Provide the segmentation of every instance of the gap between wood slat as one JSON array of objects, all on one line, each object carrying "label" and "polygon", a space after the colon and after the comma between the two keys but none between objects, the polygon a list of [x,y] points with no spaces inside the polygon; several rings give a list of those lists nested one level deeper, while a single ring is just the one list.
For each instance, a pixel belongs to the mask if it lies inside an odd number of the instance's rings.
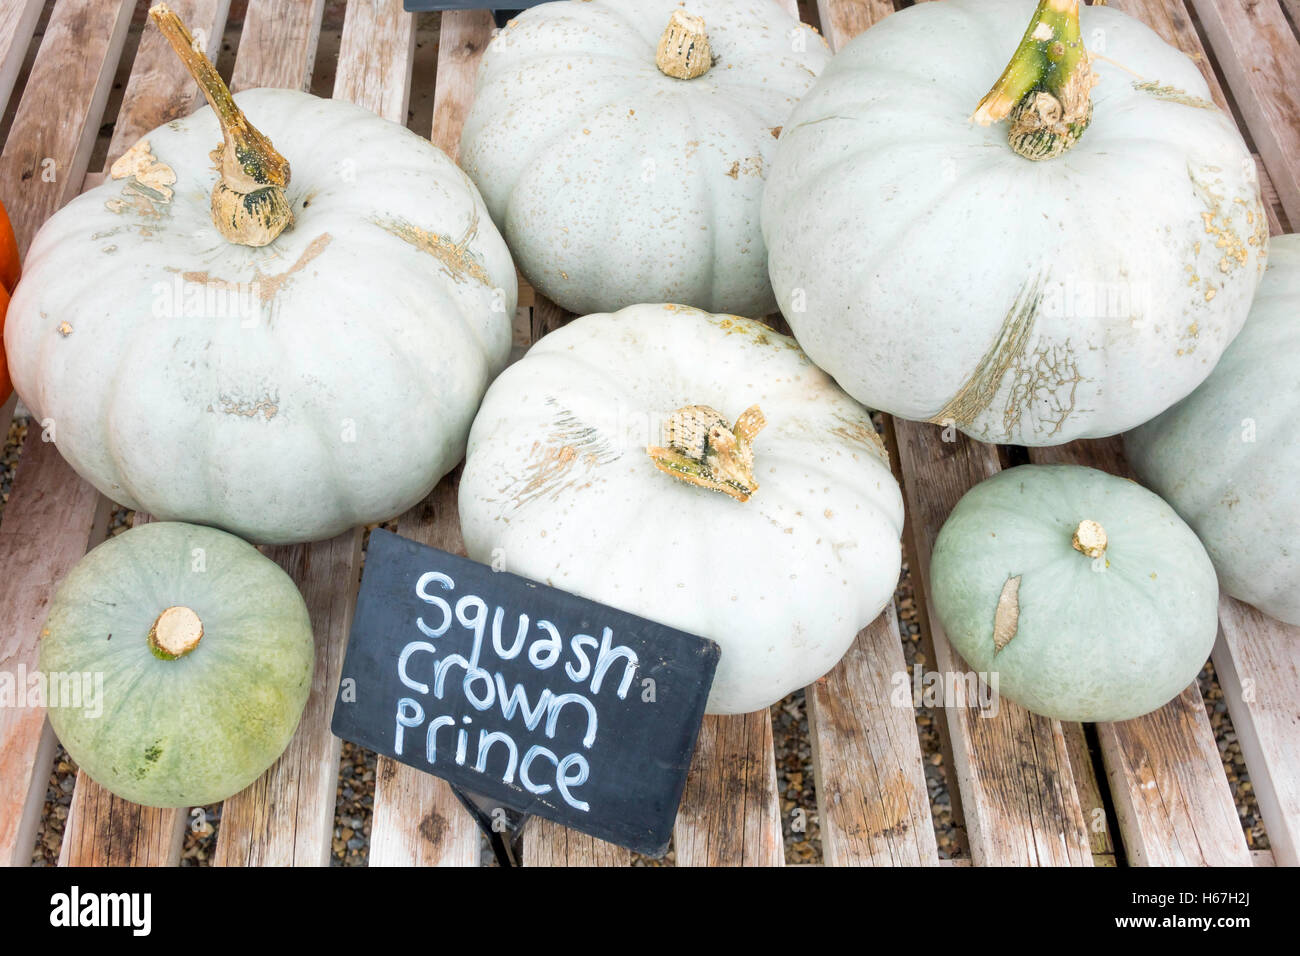
[{"label": "gap between wood slat", "polygon": [[938,865],[938,851],[909,683],[904,706],[894,700],[895,679],[907,677],[896,608],[892,602],[873,623],[863,630],[835,669],[805,690],[824,860],[827,865]]}]

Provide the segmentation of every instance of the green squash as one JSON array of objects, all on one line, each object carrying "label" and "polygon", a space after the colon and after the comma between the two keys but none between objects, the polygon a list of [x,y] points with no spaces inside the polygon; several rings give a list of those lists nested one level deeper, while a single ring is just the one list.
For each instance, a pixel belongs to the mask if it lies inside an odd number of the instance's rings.
[{"label": "green squash", "polygon": [[100,692],[60,701],[52,690],[48,695],[50,724],[72,757],[97,783],[126,800],[151,806],[176,807],[210,804],[238,792],[259,777],[284,751],[296,728],[311,689],[314,649],[308,611],[292,580],[279,567],[241,539],[214,529],[180,523],[149,523],[97,546],[75,566],[56,593],[40,643],[40,665],[52,689],[77,679]]},{"label": "green squash", "polygon": [[1300,300],[1300,235],[1273,238],[1267,269],[1243,331],[1234,340],[1208,379],[1192,394],[1160,416],[1125,436],[1125,450],[1140,480],[1166,499],[1200,536],[1218,571],[1221,587],[1226,592],[1289,624],[1300,625],[1300,501],[1294,482],[1300,466]]},{"label": "green squash", "polygon": [[932,555],[931,584],[934,609],[951,643],[971,667],[1008,698],[1041,715],[1072,721],[1119,721],[1139,716],[1163,706],[1193,682],[1212,648],[1217,631],[1217,580],[1205,548],[1169,505],[1134,482],[1086,467],[1029,465],[1006,470],[976,485],[959,501],[940,532]]}]

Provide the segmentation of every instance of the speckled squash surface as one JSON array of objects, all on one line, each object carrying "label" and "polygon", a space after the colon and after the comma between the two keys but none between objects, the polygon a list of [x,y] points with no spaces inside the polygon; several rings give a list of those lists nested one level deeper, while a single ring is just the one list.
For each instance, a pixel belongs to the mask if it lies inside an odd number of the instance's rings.
[{"label": "speckled squash surface", "polygon": [[287,90],[254,89],[235,98],[293,167],[286,195],[294,223],[269,244],[255,248],[228,242],[214,228],[210,194],[217,179],[210,154],[223,138],[210,107],[147,134],[104,184],[78,197],[48,220],[33,242],[4,329],[14,386],[38,420],[51,420],[58,450],[73,467],[110,499],[158,516],[218,526],[255,542],[283,543],[326,538],[354,526],[386,519],[416,504],[462,457],[468,429],[486,386],[508,359],[517,288],[513,262],[473,185],[446,155],[419,136],[354,105]]},{"label": "speckled squash surface", "polygon": [[[587,315],[546,336],[491,387],[473,427],[460,488],[460,515],[469,556],[524,576],[717,641],[723,652],[707,708],[714,713],[741,713],[763,708],[828,671],[890,599],[899,576],[902,498],[869,415],[808,360],[793,341],[754,321],[669,305],[640,305],[612,314]],[[691,427],[664,427],[679,410],[700,404],[720,414],[740,438],[735,470],[748,476],[726,493],[683,480],[660,468],[689,467],[687,453],[668,450],[671,445],[690,446]],[[717,423],[713,416],[700,413],[694,423]],[[714,431],[715,448],[726,437]]]},{"label": "speckled squash surface", "polygon": [[1122,432],[1157,415],[1202,382],[1243,323],[1265,263],[1268,232],[1254,162],[1230,118],[1215,107],[1197,65],[1137,20],[1109,6],[1078,6],[1080,36],[1094,57],[1091,122],[1068,153],[1034,163],[1013,151],[1006,122],[981,127],[971,115],[1008,64],[1036,10],[1034,0],[949,0],[916,4],[884,19],[841,50],[791,116],[777,149],[765,195],[763,220],[772,280],[783,312],[805,351],[859,401],[908,419],[949,422],[982,441],[1042,446]]},{"label": "speckled squash surface", "polygon": [[[615,310],[641,302],[680,302],[711,311],[759,317],[775,310],[760,227],[761,193],[782,126],[831,55],[821,37],[767,0],[563,0],[525,10],[494,38],[483,56],[474,100],[461,137],[461,163],[479,186],[524,275],[540,292],[577,314]],[[704,74],[685,79],[666,74],[657,63],[661,40],[677,9],[701,17],[712,59]]]},{"label": "speckled squash surface", "polygon": [[[1036,713],[1071,721],[1121,721],[1162,707],[1194,680],[1212,648],[1217,631],[1217,581],[1204,547],[1168,504],[1134,482],[1085,467],[1028,465],[1005,470],[975,486],[962,497],[940,531],[931,560],[931,597],[948,639],[973,671],[997,675],[997,692]],[[1085,521],[1099,524],[1105,547],[1098,547],[1096,529],[1079,528]]]},{"label": "speckled squash surface", "polygon": [[[314,648],[307,608],[289,576],[241,539],[213,529],[179,523],[149,523],[126,532],[96,547],[74,567],[55,594],[39,646],[40,669],[47,675],[102,675],[101,707],[49,706],[50,724],[74,760],[97,783],[125,799],[150,806],[185,807],[217,802],[251,784],[281,755],[293,735],[311,689]],[[202,633],[193,649],[171,660],[158,656],[150,638],[164,612],[171,608],[190,609],[201,623]]]},{"label": "speckled squash surface", "polygon": [[1294,487],[1300,464],[1300,235],[1273,238],[1269,266],[1245,326],[1208,380],[1184,400],[1159,417],[1125,436],[1127,455],[1142,481],[1163,496],[1196,531],[1214,562],[1224,591],[1290,624],[1300,625],[1300,503]]}]

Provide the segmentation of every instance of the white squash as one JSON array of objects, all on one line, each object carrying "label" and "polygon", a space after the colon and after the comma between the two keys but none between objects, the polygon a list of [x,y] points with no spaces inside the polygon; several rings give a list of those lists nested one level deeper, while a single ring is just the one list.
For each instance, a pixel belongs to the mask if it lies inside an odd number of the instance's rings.
[{"label": "white squash", "polygon": [[[763,221],[772,279],[782,310],[805,351],[859,401],[905,418],[953,424],[980,440],[1041,446],[1118,433],[1154,417],[1201,383],[1243,324],[1266,259],[1267,229],[1254,162],[1230,119],[1214,106],[1197,66],[1138,21],[1107,6],[1079,7],[1075,0],[1011,0],[951,0],[917,4],[885,19],[844,47],[798,107],[781,138],[765,196]],[[1013,113],[1012,135],[1034,162],[1012,150],[1006,126],[982,126],[1023,101],[1031,110]],[[1059,114],[1060,130],[1026,131],[1040,108]],[[1015,52],[1008,75],[979,102]]]},{"label": "white squash", "polygon": [[647,302],[680,302],[711,311],[760,316],[775,310],[760,227],[761,189],[783,123],[830,56],[822,39],[769,0],[568,0],[540,5],[522,13],[495,37],[485,52],[461,143],[461,162],[480,188],[524,275],[537,289],[568,310],[582,314]]},{"label": "white squash", "polygon": [[[227,147],[219,177],[209,152],[224,139],[217,115],[209,107],[150,132],[113,166],[111,178],[54,214],[33,241],[4,331],[15,388],[77,471],[112,500],[165,518],[214,525],[255,541],[280,543],[324,538],[356,525],[386,519],[418,502],[462,457],[470,423],[487,385],[508,359],[517,288],[511,259],[471,181],[431,143],[356,106],[289,90],[251,89],[233,101],[202,55],[188,53],[235,135],[245,137],[242,170]],[[293,171],[240,114],[243,107],[291,162]]]},{"label": "white squash", "polygon": [[1126,453],[1141,480],[1166,499],[1198,534],[1212,558],[1224,591],[1287,623],[1300,625],[1300,508],[1295,485],[1300,469],[1300,294],[1300,235],[1273,238],[1269,266],[1245,327],[1206,382],[1184,400],[1159,417],[1125,436]]},{"label": "white squash", "polygon": [[[472,429],[460,491],[460,516],[469,555],[507,570],[719,642],[723,652],[708,705],[710,713],[747,713],[769,705],[828,671],[891,598],[900,571],[901,495],[869,416],[808,360],[793,341],[754,321],[669,305],[640,305],[616,313],[586,316],[546,336],[492,385]],[[705,458],[685,452],[701,424],[709,431]]]}]

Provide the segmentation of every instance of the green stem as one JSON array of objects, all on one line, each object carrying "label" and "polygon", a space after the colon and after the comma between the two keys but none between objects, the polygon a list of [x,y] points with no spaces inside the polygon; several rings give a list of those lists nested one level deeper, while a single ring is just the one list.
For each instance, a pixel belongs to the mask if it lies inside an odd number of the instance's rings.
[{"label": "green stem", "polygon": [[971,119],[984,126],[1010,117],[1011,122],[1010,143],[1019,154],[1033,160],[1049,159],[1073,147],[1091,120],[1091,90],[1096,80],[1083,42],[1079,22],[1079,0],[1041,0],[1015,53],[993,88],[983,97]]}]

